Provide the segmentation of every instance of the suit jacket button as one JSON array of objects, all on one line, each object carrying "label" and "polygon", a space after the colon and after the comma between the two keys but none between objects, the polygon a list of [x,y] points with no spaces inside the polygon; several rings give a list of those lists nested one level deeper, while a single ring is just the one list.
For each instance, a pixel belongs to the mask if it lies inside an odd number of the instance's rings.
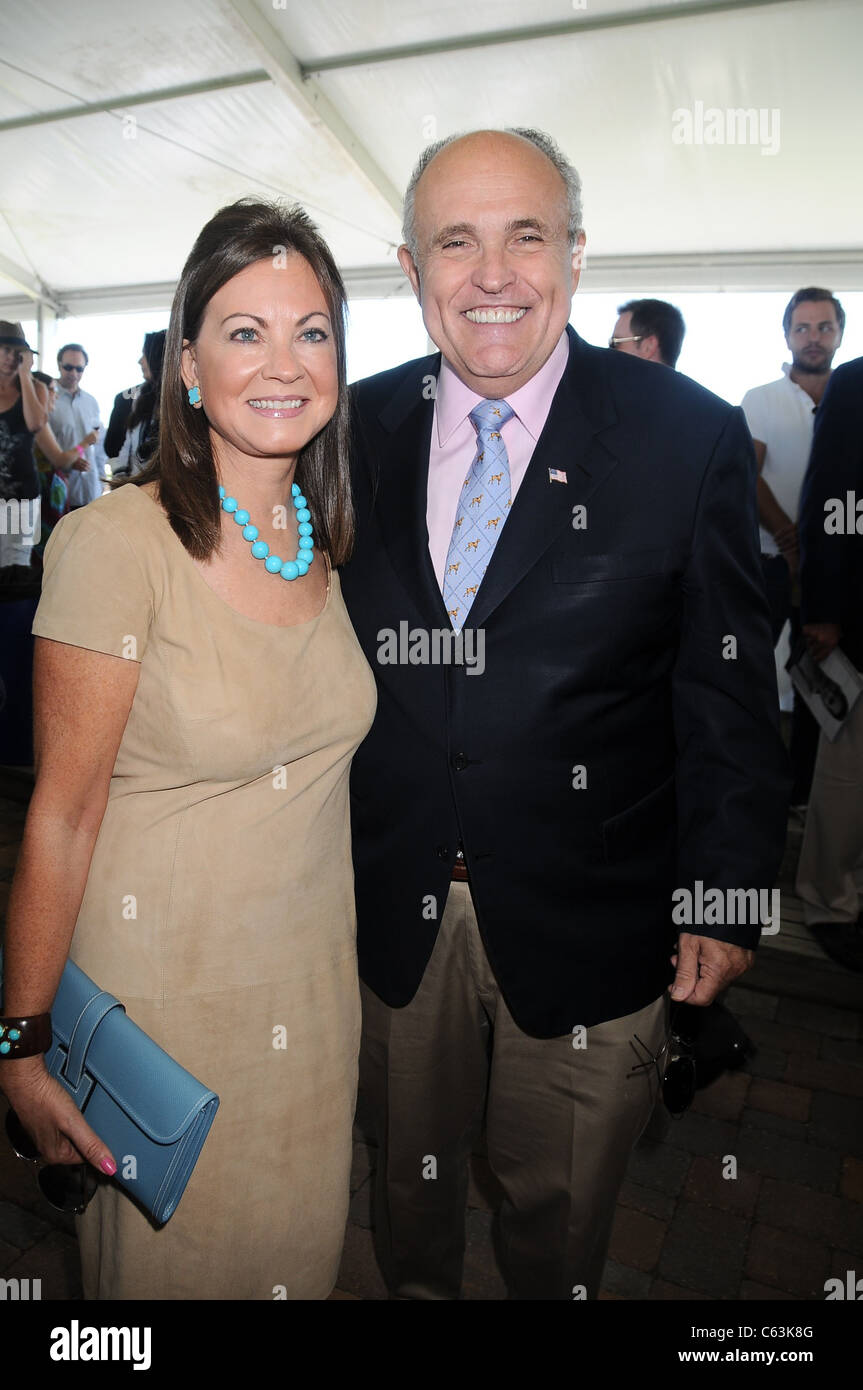
[{"label": "suit jacket button", "polygon": [[469,764],[469,760],[466,754],[462,753],[456,753],[452,759],[452,766],[457,771],[465,770]]},{"label": "suit jacket button", "polygon": [[436,847],[435,853],[440,860],[448,860],[450,857],[450,853],[447,846],[440,845]]}]

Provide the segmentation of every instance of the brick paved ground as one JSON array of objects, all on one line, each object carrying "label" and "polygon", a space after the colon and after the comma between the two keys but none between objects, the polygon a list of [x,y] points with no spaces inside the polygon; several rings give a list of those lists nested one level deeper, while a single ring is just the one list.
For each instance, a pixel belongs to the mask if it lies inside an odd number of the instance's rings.
[{"label": "brick paved ground", "polygon": [[[791,834],[783,874],[783,928],[777,938],[766,938],[754,967],[725,999],[759,1049],[742,1072],[728,1073],[698,1095],[690,1112],[677,1121],[660,1111],[634,1151],[618,1206],[601,1298],[624,1300],[666,1299],[823,1300],[825,1279],[863,1266],[863,978],[832,965],[804,935],[790,890],[799,835]],[[13,1158],[0,1141],[0,1277],[41,1278],[43,1300],[81,1297],[73,1227],[43,1203],[28,1168]],[[373,1255],[373,1176],[377,1151],[365,1136],[361,1107],[356,1133],[350,1216],[336,1299],[383,1299],[387,1295]],[[506,1295],[492,1245],[496,1186],[481,1156],[475,1157],[470,1189],[464,1298],[497,1301]],[[25,812],[22,801],[0,799],[0,917],[4,910]],[[736,1178],[725,1177],[730,1158],[736,1161]]]}]

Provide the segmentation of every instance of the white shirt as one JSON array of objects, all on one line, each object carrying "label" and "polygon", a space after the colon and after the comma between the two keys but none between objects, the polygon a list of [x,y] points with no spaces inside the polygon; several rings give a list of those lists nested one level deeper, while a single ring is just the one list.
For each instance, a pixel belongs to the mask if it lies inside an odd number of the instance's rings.
[{"label": "white shirt", "polygon": [[73,394],[58,384],[56,405],[49,418],[49,422],[60,446],[64,450],[76,447],[91,429],[99,429],[101,440],[85,449],[85,457],[91,466],[85,471],[70,469],[68,476],[68,501],[70,507],[78,507],[101,496],[104,473],[105,453],[101,441],[104,436],[104,429],[100,417],[100,408],[96,398],[79,388]]},{"label": "white shirt", "polygon": [[[800,495],[812,445],[815,404],[812,399],[790,376],[791,365],[784,363],[782,379],[748,390],[741,403],[752,438],[765,444],[766,450],[761,476],[790,520],[797,522]],[[775,555],[781,553],[770,532],[760,525],[761,553]]]}]

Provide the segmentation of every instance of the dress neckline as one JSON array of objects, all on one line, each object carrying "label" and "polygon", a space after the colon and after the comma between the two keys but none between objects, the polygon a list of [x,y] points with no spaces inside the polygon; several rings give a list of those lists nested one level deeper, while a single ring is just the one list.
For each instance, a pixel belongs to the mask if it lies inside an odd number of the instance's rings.
[{"label": "dress neckline", "polygon": [[171,526],[168,517],[160,503],[140,486],[133,483],[126,483],[123,488],[132,488],[146,499],[156,510],[164,522],[172,540],[182,553],[182,559],[191,571],[196,581],[210,596],[215,603],[232,614],[238,619],[251,625],[255,628],[289,632],[308,628],[312,624],[317,624],[329,609],[333,583],[333,572],[328,555],[322,553],[327,566],[327,589],[324,603],[319,613],[301,623],[283,624],[267,622],[252,618],[236,609],[219,595],[206,581],[197,568],[193,560]]}]

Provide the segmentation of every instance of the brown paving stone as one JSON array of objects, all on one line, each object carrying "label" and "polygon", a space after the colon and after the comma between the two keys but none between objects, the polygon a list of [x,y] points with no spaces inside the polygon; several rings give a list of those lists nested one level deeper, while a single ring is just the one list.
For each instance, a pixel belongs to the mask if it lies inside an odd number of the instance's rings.
[{"label": "brown paving stone", "polygon": [[607,1296],[634,1301],[648,1299],[651,1278],[649,1274],[608,1258],[602,1275],[600,1298]]},{"label": "brown paving stone", "polygon": [[735,1145],[738,1132],[737,1126],[731,1122],[723,1121],[690,1110],[670,1129],[666,1145],[684,1149],[690,1153],[696,1153],[712,1156],[736,1152]]},{"label": "brown paving stone", "polygon": [[336,1282],[339,1289],[360,1299],[369,1300],[387,1300],[388,1292],[379,1270],[374,1253],[372,1233],[368,1230],[348,1223],[339,1274]]},{"label": "brown paving stone", "polygon": [[745,1029],[751,1040],[758,1046],[786,1052],[809,1053],[814,1056],[819,1052],[819,1039],[817,1034],[765,1019],[752,1017],[747,1019]]},{"label": "brown paving stone", "polygon": [[844,1157],[842,1164],[842,1173],[840,1181],[840,1191],[843,1197],[859,1203],[863,1203],[863,1161],[849,1155]]},{"label": "brown paving stone", "polygon": [[[826,1061],[835,1061],[863,1068],[863,1044],[859,1041],[822,1037],[818,1055]],[[790,1049],[796,1052],[800,1049]]]},{"label": "brown paving stone", "polygon": [[741,1124],[752,1128],[766,1130],[772,1133],[805,1142],[809,1139],[810,1133],[808,1124],[798,1121],[788,1119],[765,1110],[752,1109],[746,1107],[741,1118]]},{"label": "brown paving stone", "polygon": [[776,1180],[768,1177],[763,1182],[757,1206],[757,1220],[773,1228],[793,1231],[816,1241],[822,1240],[831,1245],[840,1243],[847,1205],[838,1197],[811,1189],[800,1184]]},{"label": "brown paving stone", "polygon": [[691,1161],[689,1154],[666,1143],[661,1144],[651,1140],[642,1139],[636,1145],[631,1155],[626,1175],[628,1179],[656,1191],[675,1197],[682,1189]]},{"label": "brown paving stone", "polygon": [[813,1002],[809,1000],[790,997],[785,997],[780,1002],[777,1017],[777,1021],[840,1039],[857,1039],[860,1035],[860,1026],[857,1014],[851,1010]]},{"label": "brown paving stone", "polygon": [[788,1059],[784,1080],[804,1087],[831,1092],[852,1097],[863,1097],[863,1069],[852,1065],[791,1053]]},{"label": "brown paving stone", "polygon": [[754,1078],[747,1099],[749,1107],[801,1122],[808,1120],[812,1096],[810,1090],[786,1083],[760,1078]]},{"label": "brown paving stone", "polygon": [[776,1080],[783,1079],[787,1066],[787,1055],[782,1049],[760,1046],[754,1056],[749,1056],[744,1063],[744,1070],[753,1076]]},{"label": "brown paving stone", "polygon": [[660,1279],[690,1288],[714,1298],[735,1298],[742,1278],[748,1226],[745,1218],[696,1203],[680,1201],[661,1253],[658,1269]]},{"label": "brown paving stone", "polygon": [[740,1117],[752,1080],[751,1076],[741,1070],[725,1073],[711,1085],[697,1091],[693,1101],[692,1110],[722,1120],[734,1121]]},{"label": "brown paving stone", "polygon": [[816,1092],[813,1096],[810,1120],[812,1141],[835,1148],[842,1154],[850,1154],[863,1159],[863,1100],[854,1097],[842,1096],[827,1092]]},{"label": "brown paving stone", "polygon": [[667,1224],[643,1213],[626,1207],[618,1206],[615,1215],[609,1247],[609,1257],[620,1264],[646,1272],[653,1270],[657,1262],[667,1230]]},{"label": "brown paving stone", "polygon": [[463,1281],[463,1296],[466,1300],[481,1301],[504,1301],[507,1297],[507,1288],[496,1260],[491,1237],[493,1218],[490,1213],[474,1210],[468,1212],[466,1223],[466,1242]]},{"label": "brown paving stone", "polygon": [[750,1126],[741,1126],[735,1152],[740,1167],[785,1181],[797,1182],[824,1192],[834,1192],[837,1188],[840,1166],[840,1153],[818,1144],[792,1139]]},{"label": "brown paving stone", "polygon": [[690,1300],[701,1301],[709,1301],[707,1295],[673,1284],[661,1279],[655,1279],[651,1285],[648,1298],[652,1300],[686,1301]]},{"label": "brown paving stone", "polygon": [[373,1181],[370,1176],[351,1196],[349,1207],[349,1221],[358,1226],[369,1229],[373,1227],[372,1214],[373,1188]]},{"label": "brown paving stone", "polygon": [[724,1003],[736,1017],[747,1019],[751,1017],[758,1017],[770,1020],[775,1018],[780,1002],[777,995],[741,986],[732,986],[724,997]]},{"label": "brown paving stone", "polygon": [[[847,1250],[832,1250],[829,1277],[841,1279],[846,1300],[847,1300],[847,1286],[849,1271],[853,1278],[857,1297],[854,1301],[859,1301],[863,1296],[863,1270],[860,1258]],[[823,1289],[818,1297],[826,1298],[827,1290]]]},{"label": "brown paving stone", "polygon": [[797,1297],[789,1292],[758,1283],[747,1279],[740,1286],[739,1299],[746,1301],[764,1301],[768,1300],[787,1301],[800,1301]]},{"label": "brown paving stone", "polygon": [[644,1213],[666,1223],[672,1219],[675,1206],[675,1198],[626,1179],[618,1196],[618,1204]]},{"label": "brown paving stone", "polygon": [[327,1301],[360,1301],[357,1295],[335,1288],[328,1297]]},{"label": "brown paving stone", "polygon": [[823,1295],[823,1284],[829,1270],[830,1254],[827,1244],[814,1242],[798,1234],[759,1222],[752,1229],[745,1267],[747,1276],[757,1282],[807,1298],[815,1298]]},{"label": "brown paving stone", "polygon": [[43,1301],[78,1299],[82,1297],[77,1241],[63,1232],[53,1231],[41,1241],[22,1254],[4,1273],[4,1277],[38,1279],[42,1280],[41,1295]]},{"label": "brown paving stone", "polygon": [[736,1178],[724,1178],[721,1158],[698,1156],[693,1159],[683,1195],[685,1200],[749,1216],[754,1212],[762,1177],[756,1173],[739,1171]]}]

